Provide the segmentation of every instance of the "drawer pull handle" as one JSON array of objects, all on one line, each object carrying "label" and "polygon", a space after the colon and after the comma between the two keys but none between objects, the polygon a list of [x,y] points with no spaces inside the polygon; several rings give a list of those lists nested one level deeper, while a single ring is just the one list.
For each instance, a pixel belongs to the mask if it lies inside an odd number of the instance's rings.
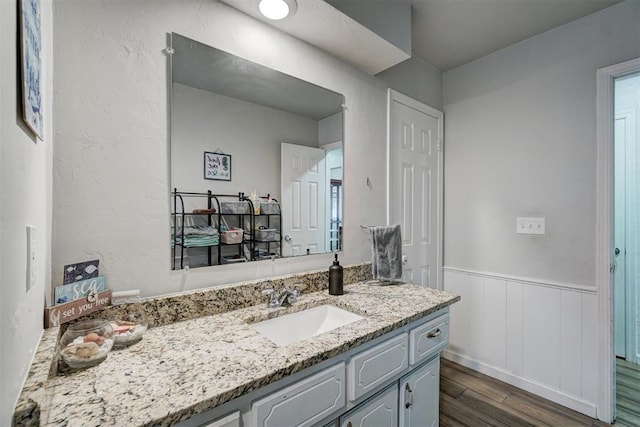
[{"label": "drawer pull handle", "polygon": [[427,338],[435,338],[441,335],[441,330],[438,328],[437,330],[430,332],[427,334]]},{"label": "drawer pull handle", "polygon": [[[405,388],[405,399],[406,403],[405,404],[405,408],[410,408],[413,404],[413,397],[412,393],[413,391],[410,386],[409,383],[406,383]],[[408,397],[407,398],[407,393],[409,393]]]}]

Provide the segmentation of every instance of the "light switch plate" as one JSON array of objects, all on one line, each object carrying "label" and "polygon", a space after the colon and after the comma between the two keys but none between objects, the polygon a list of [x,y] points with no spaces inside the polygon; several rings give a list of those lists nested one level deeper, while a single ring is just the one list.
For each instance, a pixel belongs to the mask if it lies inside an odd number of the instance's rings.
[{"label": "light switch plate", "polygon": [[517,217],[517,228],[516,232],[519,234],[536,235],[544,235],[546,231],[545,221],[545,217]]}]

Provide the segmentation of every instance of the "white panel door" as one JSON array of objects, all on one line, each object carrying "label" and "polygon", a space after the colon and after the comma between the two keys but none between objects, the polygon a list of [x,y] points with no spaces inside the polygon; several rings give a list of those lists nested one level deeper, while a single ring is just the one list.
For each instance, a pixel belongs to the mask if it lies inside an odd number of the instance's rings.
[{"label": "white panel door", "polygon": [[325,252],[325,236],[327,227],[326,210],[326,198],[325,191],[326,187],[325,150],[311,147],[282,143],[281,148],[281,198],[282,212],[283,256],[294,256]]},{"label": "white panel door", "polygon": [[403,244],[403,280],[422,286],[436,288],[441,287],[440,281],[441,247],[441,219],[439,213],[441,209],[441,161],[442,113],[399,94],[391,92],[389,134],[389,224],[401,223]]}]

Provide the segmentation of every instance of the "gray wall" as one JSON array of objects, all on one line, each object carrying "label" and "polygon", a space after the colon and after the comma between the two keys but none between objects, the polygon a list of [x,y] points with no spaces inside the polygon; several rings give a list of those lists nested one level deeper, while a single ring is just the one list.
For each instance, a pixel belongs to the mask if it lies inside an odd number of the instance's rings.
[{"label": "gray wall", "polygon": [[[474,62],[444,73],[445,149],[445,266],[591,286],[595,285],[596,141],[596,69],[640,56],[640,1],[629,0],[625,2],[484,57]],[[546,216],[546,236],[535,237],[515,234],[517,216]]]},{"label": "gray wall", "polygon": [[[219,194],[236,194],[241,191],[249,195],[254,189],[260,195],[270,194],[280,200],[280,169],[281,143],[286,142],[294,144],[318,147],[318,121],[311,119],[179,84],[174,83],[172,93],[172,136],[171,145],[172,187],[180,191],[203,192],[210,190]],[[231,166],[232,178],[230,182],[211,180],[205,180],[203,176],[203,152],[212,152],[217,149],[232,156]]]},{"label": "gray wall", "polygon": [[[346,102],[344,155],[345,161],[345,246],[344,263],[370,260],[370,247],[365,234],[360,231],[359,224],[382,224],[385,219],[383,209],[371,209],[386,198],[384,177],[386,144],[386,85],[327,54],[223,4],[206,0],[162,1],[140,0],[125,2],[68,0],[54,3],[54,55],[55,117],[53,230],[52,273],[58,279],[65,264],[98,257],[110,290],[140,289],[143,296],[157,295],[267,276],[328,267],[332,256],[323,255],[277,260],[272,270],[271,263],[255,262],[248,266],[232,265],[192,270],[188,272],[170,272],[169,187],[169,161],[168,56],[166,52],[168,33],[174,32],[343,94]],[[366,185],[368,176],[372,182],[371,188]]]},{"label": "gray wall", "polygon": [[418,57],[413,57],[376,75],[376,77],[380,78],[391,88],[430,106],[437,109],[442,110],[443,101],[442,94],[442,73],[437,69],[425,61]]},{"label": "gray wall", "polygon": [[[2,58],[0,78],[0,302],[0,426],[10,426],[13,410],[42,332],[45,291],[51,280],[50,269],[51,243],[51,177],[53,136],[52,127],[52,47],[51,43],[52,1],[44,0],[39,3],[41,8],[42,62],[42,72],[41,77],[44,133],[41,140],[37,139],[22,120],[22,110],[18,40],[18,1],[0,1],[0,54]],[[26,287],[27,257],[26,225],[35,226],[35,283],[27,293]]]}]

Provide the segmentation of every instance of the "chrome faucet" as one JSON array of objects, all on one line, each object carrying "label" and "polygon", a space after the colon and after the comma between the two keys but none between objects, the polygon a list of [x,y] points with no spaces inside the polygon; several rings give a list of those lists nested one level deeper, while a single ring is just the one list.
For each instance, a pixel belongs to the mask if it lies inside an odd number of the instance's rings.
[{"label": "chrome faucet", "polygon": [[300,293],[294,284],[294,287],[290,289],[284,290],[278,297],[273,289],[267,289],[262,291],[262,295],[266,295],[270,298],[267,304],[269,308],[275,308],[283,306],[289,306],[297,301],[297,299],[300,295]]}]

